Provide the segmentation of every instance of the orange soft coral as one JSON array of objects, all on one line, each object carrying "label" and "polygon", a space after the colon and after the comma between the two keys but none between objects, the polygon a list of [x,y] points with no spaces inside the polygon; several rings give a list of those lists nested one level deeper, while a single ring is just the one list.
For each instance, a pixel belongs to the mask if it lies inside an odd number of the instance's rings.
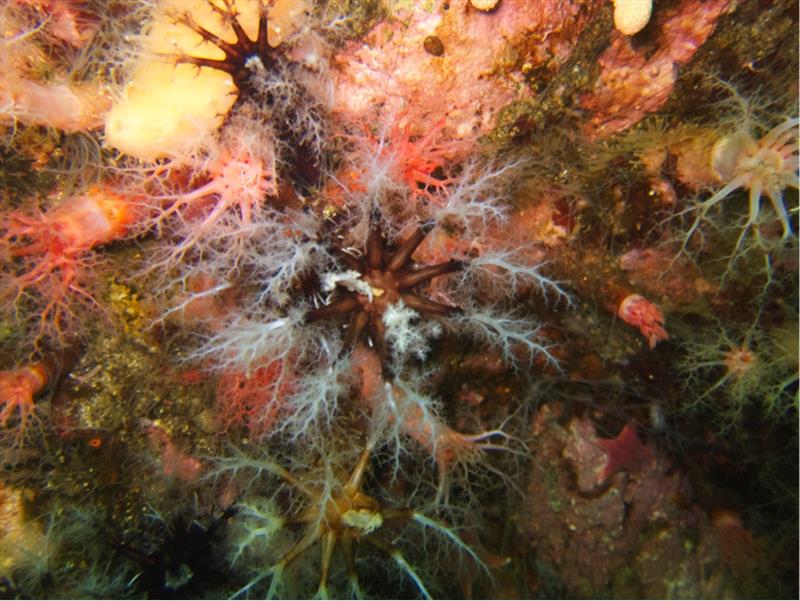
[{"label": "orange soft coral", "polygon": [[51,378],[51,368],[46,362],[36,362],[16,369],[5,371],[0,371],[0,426],[4,429],[8,428],[12,435],[12,446],[18,447],[22,444],[32,424],[35,420],[35,405],[34,398],[49,382]]},{"label": "orange soft coral", "polygon": [[44,337],[62,338],[68,333],[64,330],[75,315],[76,305],[97,305],[89,286],[89,274],[96,261],[91,252],[94,248],[126,237],[141,217],[141,206],[133,199],[95,188],[82,195],[70,197],[54,209],[34,215],[13,211],[0,216],[0,258],[3,299],[11,310],[19,314],[23,307],[34,306],[40,322],[35,336],[37,343]]}]

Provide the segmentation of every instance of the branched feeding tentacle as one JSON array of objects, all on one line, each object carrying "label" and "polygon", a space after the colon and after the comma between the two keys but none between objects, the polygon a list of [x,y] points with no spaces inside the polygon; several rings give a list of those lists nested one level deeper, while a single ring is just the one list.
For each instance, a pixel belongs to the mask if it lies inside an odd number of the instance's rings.
[{"label": "branched feeding tentacle", "polygon": [[365,492],[364,483],[368,471],[373,449],[371,441],[362,450],[354,466],[344,482],[336,478],[334,466],[327,465],[324,469],[324,481],[320,482],[310,473],[304,476],[295,475],[271,460],[252,460],[244,457],[225,461],[215,472],[236,473],[243,470],[255,472],[256,476],[250,481],[251,486],[259,475],[272,474],[305,497],[305,504],[285,520],[274,520],[268,512],[251,511],[245,502],[241,514],[247,518],[249,528],[237,550],[237,558],[262,535],[271,536],[282,527],[293,524],[303,525],[303,532],[280,558],[265,570],[260,570],[236,593],[236,597],[249,595],[263,581],[270,578],[267,597],[272,598],[278,593],[284,573],[309,550],[318,544],[321,552],[317,596],[328,597],[333,557],[338,549],[342,555],[351,589],[357,593],[361,592],[356,570],[355,553],[359,543],[365,543],[389,555],[408,577],[426,599],[431,596],[421,577],[394,542],[385,526],[389,521],[396,524],[415,523],[436,534],[484,570],[488,569],[476,552],[461,540],[451,528],[411,507],[386,507],[375,497]]}]

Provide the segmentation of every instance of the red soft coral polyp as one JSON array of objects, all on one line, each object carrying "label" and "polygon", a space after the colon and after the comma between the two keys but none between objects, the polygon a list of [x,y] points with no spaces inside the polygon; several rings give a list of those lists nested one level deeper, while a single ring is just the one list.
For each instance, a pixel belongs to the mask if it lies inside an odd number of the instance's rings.
[{"label": "red soft coral polyp", "polygon": [[131,199],[99,189],[94,189],[83,195],[73,197],[52,211],[48,212],[43,220],[43,225],[53,227],[52,235],[57,236],[67,252],[81,252],[125,237],[131,228],[139,219],[138,205]]},{"label": "red soft coral polyp", "polygon": [[620,304],[618,310],[618,316],[626,323],[639,329],[642,334],[647,338],[650,350],[654,348],[658,342],[669,339],[669,335],[664,328],[665,319],[660,307],[638,294],[630,294]]},{"label": "red soft coral polyp", "polygon": [[452,183],[452,179],[436,177],[436,173],[443,171],[447,163],[451,152],[446,145],[435,142],[436,137],[440,134],[444,124],[443,118],[420,138],[412,137],[408,126],[403,127],[395,126],[391,134],[391,142],[388,150],[394,155],[400,177],[406,184],[412,193],[432,198],[432,191],[438,191]]},{"label": "red soft coral polyp", "polygon": [[82,195],[71,197],[52,210],[36,215],[25,214],[15,211],[0,216],[0,263],[2,267],[1,283],[5,302],[19,310],[19,302],[35,299],[33,305],[39,313],[40,326],[36,337],[37,341],[46,334],[56,334],[60,339],[65,320],[74,314],[74,304],[96,304],[87,286],[88,272],[93,263],[90,251],[96,247],[126,237],[141,217],[141,204],[132,199],[96,188]]},{"label": "red soft coral polyp", "polygon": [[52,210],[36,216],[31,216],[13,212],[3,216],[4,244],[6,252],[11,256],[49,255],[55,256],[85,252],[97,246],[125,237],[140,217],[140,206],[133,199],[95,188],[85,194],[71,197]]},{"label": "red soft coral polyp", "polygon": [[35,397],[49,383],[51,376],[51,370],[45,362],[37,362],[26,366],[6,371],[0,371],[0,426],[5,429],[10,427],[15,431],[13,436],[16,447],[24,439],[25,434],[34,418],[35,412]]},{"label": "red soft coral polyp", "polygon": [[217,385],[215,407],[218,422],[222,431],[227,431],[231,428],[245,426],[254,437],[264,436],[271,431],[284,407],[283,401],[291,391],[291,385],[286,376],[287,366],[283,361],[277,360],[260,367],[249,373],[242,370],[229,370],[221,375]]}]

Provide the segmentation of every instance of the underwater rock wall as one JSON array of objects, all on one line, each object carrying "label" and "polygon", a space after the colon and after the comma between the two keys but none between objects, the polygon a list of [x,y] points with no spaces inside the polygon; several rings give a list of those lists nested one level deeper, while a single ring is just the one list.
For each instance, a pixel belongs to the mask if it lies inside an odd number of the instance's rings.
[{"label": "underwater rock wall", "polygon": [[574,597],[780,597],[797,595],[798,219],[797,2],[541,0],[455,1],[249,0],[11,0],[2,5],[0,197],[0,591],[23,597]]}]

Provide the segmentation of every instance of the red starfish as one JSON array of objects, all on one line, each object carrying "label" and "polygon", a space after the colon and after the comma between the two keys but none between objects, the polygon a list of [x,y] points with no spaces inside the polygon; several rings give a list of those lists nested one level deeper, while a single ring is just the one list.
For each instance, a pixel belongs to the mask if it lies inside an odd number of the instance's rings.
[{"label": "red starfish", "polygon": [[636,420],[632,419],[625,426],[616,438],[608,439],[598,439],[597,443],[605,452],[607,456],[607,461],[605,466],[598,476],[598,485],[605,483],[610,476],[619,471],[635,471],[640,469],[655,456],[650,447],[644,444],[638,436]]}]

